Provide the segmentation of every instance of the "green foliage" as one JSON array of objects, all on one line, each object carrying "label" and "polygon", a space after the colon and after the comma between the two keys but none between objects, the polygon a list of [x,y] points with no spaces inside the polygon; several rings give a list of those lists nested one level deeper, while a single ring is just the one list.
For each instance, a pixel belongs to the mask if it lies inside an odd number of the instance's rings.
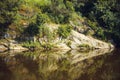
[{"label": "green foliage", "polygon": [[1,0],[0,3],[0,26],[1,24],[5,25],[3,24],[8,24],[12,22],[14,19],[15,14],[16,16],[16,11],[17,11],[21,1],[19,0]]},{"label": "green foliage", "polygon": [[50,27],[47,27],[43,25],[41,26],[39,26],[39,32],[38,36],[41,37],[46,37],[48,42],[54,38],[54,34],[53,33],[55,32],[52,33],[49,28]]},{"label": "green foliage", "polygon": [[[120,39],[116,39],[120,37],[120,26],[119,28],[120,22],[120,10],[119,6],[120,4],[119,0],[1,0],[0,5],[0,36],[1,36],[5,35],[3,33],[7,32],[8,27],[12,27],[9,29],[13,29],[18,31],[18,33],[24,33],[25,35],[34,36],[46,37],[50,39],[52,39],[54,35],[53,34],[47,27],[43,26],[46,23],[50,22],[60,24],[68,24],[70,20],[71,21],[72,21],[77,25],[82,26],[78,24],[77,20],[81,20],[81,19],[80,18],[81,14],[87,17],[85,25],[87,25],[91,27],[95,32],[95,35],[97,38],[105,40],[107,38],[109,39],[113,38],[115,42],[119,43]],[[59,36],[63,36],[61,37],[66,38],[68,37],[71,31],[71,27],[67,25],[63,25],[59,27],[58,32]],[[28,27],[23,25],[23,23],[27,23],[29,25]],[[110,35],[114,35],[114,37],[110,37]],[[81,22],[82,25],[83,24],[82,21]],[[88,34],[90,33],[85,33]],[[109,38],[108,37],[109,34]]]},{"label": "green foliage", "polygon": [[98,22],[93,22],[90,20],[86,20],[86,21],[88,25],[89,26],[94,30],[96,31],[98,27],[96,26],[100,26],[96,23]]},{"label": "green foliage", "polygon": [[29,24],[29,28],[28,26],[24,31],[26,33],[30,35],[31,36],[39,35],[40,33],[40,36],[44,37],[42,36],[47,35],[50,33],[48,32],[49,30],[42,25],[49,21],[49,17],[47,15],[40,13],[38,13],[36,19],[36,21]]},{"label": "green foliage", "polygon": [[40,48],[40,43],[38,42],[23,42],[21,45],[28,48],[34,48],[32,47],[36,48]]},{"label": "green foliage", "polygon": [[62,25],[58,28],[58,32],[59,36],[64,37],[62,38],[66,38],[70,35],[71,31],[71,28],[72,30],[71,26],[67,25]]},{"label": "green foliage", "polygon": [[80,47],[84,47],[88,48],[91,47],[87,44],[82,44],[78,46]]},{"label": "green foliage", "polygon": [[39,7],[42,6],[50,5],[51,4],[51,0],[29,0],[31,4],[32,3],[36,3],[34,4]]},{"label": "green foliage", "polygon": [[94,15],[99,22],[99,24],[103,26],[103,27],[107,27],[108,30],[109,28],[109,30],[113,28],[115,26],[116,16],[115,18],[116,15],[112,10],[114,7],[116,3],[116,0],[112,1],[103,1],[97,0],[97,3],[94,3],[95,6],[92,8],[95,10],[91,10],[94,12]]},{"label": "green foliage", "polygon": [[73,7],[72,3],[68,1],[66,2],[63,1],[65,0],[55,0],[57,1],[51,0],[51,4],[42,6],[40,6],[40,10],[41,9],[43,13],[45,13],[50,17],[51,21],[55,22],[56,23],[68,23],[68,21],[72,10],[73,11],[74,10]]},{"label": "green foliage", "polygon": [[96,32],[96,34],[94,34],[100,38],[100,39],[105,40],[106,40],[105,33],[104,35],[104,30],[101,28],[99,28]]},{"label": "green foliage", "polygon": [[[118,35],[118,33],[120,37],[120,29],[119,27],[120,23],[119,25],[120,19],[119,21],[120,16],[119,18],[120,13],[120,9],[118,9],[118,5],[120,5],[120,4],[119,0],[94,0],[93,1],[89,0],[83,1],[85,0],[82,0],[78,3],[73,3],[75,4],[74,7],[75,5],[75,10],[79,12],[82,12],[83,16],[86,16],[90,21],[87,20],[87,24],[94,30],[95,30],[96,37],[97,37],[104,40],[107,38],[109,39],[112,39],[112,37],[116,43],[117,41],[117,44],[120,40],[117,39],[116,41],[117,36],[115,39],[115,37],[113,38],[111,34],[111,38],[110,38],[110,35],[108,38],[108,34],[109,36],[112,32],[113,35]],[[80,6],[79,5],[79,4],[84,4]],[[106,36],[105,32],[108,33]],[[79,6],[76,6],[77,5]]]},{"label": "green foliage", "polygon": [[50,50],[55,46],[53,44],[49,43],[45,43],[41,45],[44,49],[45,50]]},{"label": "green foliage", "polygon": [[84,51],[92,50],[94,48],[92,47],[88,44],[82,44],[78,46],[80,47],[80,49]]},{"label": "green foliage", "polygon": [[28,35],[33,36],[39,34],[39,28],[36,24],[32,23],[28,25],[30,26],[28,27],[24,30],[24,34],[26,34],[27,32]]},{"label": "green foliage", "polygon": [[72,43],[70,40],[66,42],[67,46],[69,46],[70,47]]},{"label": "green foliage", "polygon": [[[104,30],[100,27],[99,26],[97,22],[93,22],[89,20],[87,20],[87,24],[95,31],[95,34],[94,35],[98,37],[98,38],[102,40],[106,40],[105,33],[104,35]],[[90,34],[89,31],[88,33]]]},{"label": "green foliage", "polygon": [[38,12],[36,20],[36,24],[39,26],[44,24],[45,23],[49,21],[49,17],[45,14],[39,13]]},{"label": "green foliage", "polygon": [[1,0],[0,3],[0,36],[3,36],[7,30],[9,25],[15,20],[15,17],[14,17],[16,14],[18,9],[21,2],[21,0]]},{"label": "green foliage", "polygon": [[66,1],[66,5],[65,3],[67,9],[71,11],[74,11],[73,3],[69,1]]}]

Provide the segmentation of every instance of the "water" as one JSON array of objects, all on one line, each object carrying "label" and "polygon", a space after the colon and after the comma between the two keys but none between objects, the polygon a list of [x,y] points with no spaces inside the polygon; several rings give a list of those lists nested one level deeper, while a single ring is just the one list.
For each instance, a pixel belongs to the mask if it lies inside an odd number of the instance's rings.
[{"label": "water", "polygon": [[[38,52],[40,51],[32,52],[26,52],[18,53],[14,52],[0,53],[0,80],[120,80],[120,50],[118,49],[115,50],[111,52],[109,50],[105,51],[106,50],[100,50],[83,52],[73,51],[65,52],[60,51],[54,52]],[[94,56],[97,54],[99,54],[99,56]]]}]

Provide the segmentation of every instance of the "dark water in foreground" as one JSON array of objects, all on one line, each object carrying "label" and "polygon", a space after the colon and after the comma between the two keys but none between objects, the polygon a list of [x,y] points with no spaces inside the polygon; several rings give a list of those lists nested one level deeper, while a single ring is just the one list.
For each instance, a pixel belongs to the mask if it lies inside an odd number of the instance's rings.
[{"label": "dark water in foreground", "polygon": [[[120,50],[118,49],[108,53],[105,52],[106,54],[95,57],[92,57],[88,59],[84,57],[91,55],[90,54],[102,53],[102,50],[101,52],[97,51],[87,52],[75,52],[75,51],[64,53],[66,52],[38,52],[40,51],[33,52],[15,53],[0,53],[0,80],[120,80]],[[84,59],[81,59],[82,58]]]}]

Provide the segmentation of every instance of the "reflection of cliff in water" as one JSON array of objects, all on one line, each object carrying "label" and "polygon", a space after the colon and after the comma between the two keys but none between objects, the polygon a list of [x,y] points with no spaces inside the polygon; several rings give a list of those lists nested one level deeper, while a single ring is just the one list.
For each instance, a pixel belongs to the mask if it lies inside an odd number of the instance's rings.
[{"label": "reflection of cliff in water", "polygon": [[[116,80],[119,78],[120,74],[120,69],[117,67],[120,67],[118,64],[120,61],[120,55],[116,56],[108,50],[95,50],[97,51],[82,52],[72,51],[65,53],[67,52],[38,52],[40,51],[32,52],[19,53],[1,54],[0,57],[0,80]],[[100,56],[92,58],[94,56],[96,56],[96,53],[102,56]],[[110,53],[110,54],[101,55],[105,53]],[[118,70],[114,70],[114,68],[116,69]],[[10,78],[5,78],[8,77]]]}]

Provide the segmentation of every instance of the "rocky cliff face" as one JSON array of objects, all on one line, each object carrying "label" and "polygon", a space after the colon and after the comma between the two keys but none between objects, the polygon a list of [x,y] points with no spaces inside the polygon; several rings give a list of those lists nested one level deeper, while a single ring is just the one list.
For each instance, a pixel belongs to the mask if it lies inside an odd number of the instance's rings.
[{"label": "rocky cliff face", "polygon": [[73,30],[72,31],[70,38],[72,41],[71,48],[75,49],[74,48],[73,46],[80,47],[81,46],[82,47],[83,43],[85,47],[85,45],[88,46],[86,45],[90,46],[88,47],[97,48],[95,49],[100,48],[98,49],[103,48],[111,48],[114,46],[111,44],[109,44],[105,42],[101,41],[90,36],[86,36],[83,34],[77,32]]},{"label": "rocky cliff face", "polygon": [[112,44],[101,41],[90,36],[87,36],[78,32],[74,30],[72,30],[71,35],[66,39],[60,40],[62,39],[56,40],[54,42],[58,41],[56,42],[62,42],[59,44],[57,44],[58,47],[64,49],[70,49],[75,50],[75,49],[79,50],[94,49],[100,49],[109,48],[107,49],[111,48],[115,48],[114,47]]}]

